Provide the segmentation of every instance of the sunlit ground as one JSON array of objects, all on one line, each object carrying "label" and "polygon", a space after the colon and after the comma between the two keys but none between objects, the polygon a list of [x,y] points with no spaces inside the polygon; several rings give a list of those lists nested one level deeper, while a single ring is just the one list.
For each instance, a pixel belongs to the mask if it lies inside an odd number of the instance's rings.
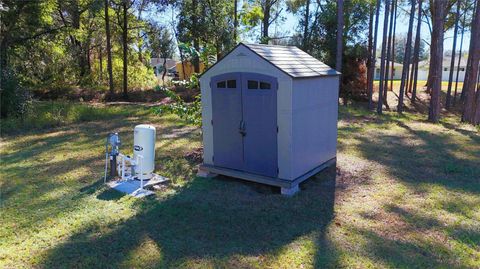
[{"label": "sunlit ground", "polygon": [[[412,268],[457,267],[480,268],[480,134],[472,126],[459,124],[457,116],[446,116],[438,126],[425,122],[426,115],[405,113],[403,117],[388,111],[382,117],[355,107],[341,107],[337,167],[323,172],[303,184],[300,194],[290,198],[279,195],[277,190],[264,186],[225,178],[209,179],[195,178],[195,167],[199,161],[190,154],[201,146],[201,135],[198,129],[184,124],[175,116],[156,116],[140,106],[127,106],[122,109],[108,109],[108,117],[95,114],[57,127],[6,135],[1,140],[1,155],[0,172],[1,183],[0,268],[149,268],[153,267],[188,268],[244,268],[399,267]],[[152,123],[158,128],[156,171],[172,179],[172,184],[150,199],[139,200],[122,195],[102,185],[104,140],[108,132],[118,131],[123,140],[122,151],[132,149],[133,126],[139,123]]]}]

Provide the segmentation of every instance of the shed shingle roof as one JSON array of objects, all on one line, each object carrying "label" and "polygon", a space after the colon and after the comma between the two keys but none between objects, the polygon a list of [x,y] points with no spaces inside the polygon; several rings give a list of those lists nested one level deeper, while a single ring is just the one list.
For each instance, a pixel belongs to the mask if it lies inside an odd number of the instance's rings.
[{"label": "shed shingle roof", "polygon": [[340,74],[339,72],[294,46],[283,46],[259,44],[241,44],[245,46],[261,57],[292,77],[296,78],[307,77],[327,76]]}]

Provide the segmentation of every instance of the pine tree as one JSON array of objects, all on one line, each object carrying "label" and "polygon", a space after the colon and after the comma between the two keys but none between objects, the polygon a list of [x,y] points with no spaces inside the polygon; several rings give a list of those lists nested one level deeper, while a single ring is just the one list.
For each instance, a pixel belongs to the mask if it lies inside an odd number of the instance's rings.
[{"label": "pine tree", "polygon": [[456,46],[459,20],[460,10],[461,0],[458,0],[457,5],[455,20],[455,23],[453,41],[452,54],[451,59],[449,76],[447,92],[446,99],[446,110],[450,109],[451,103],[451,96],[452,84],[455,61]]},{"label": "pine tree", "polygon": [[369,109],[373,109],[373,85],[376,62],[376,51],[378,35],[379,22],[380,4],[381,0],[376,0],[375,17],[375,28],[373,38],[373,42],[371,59],[371,63],[370,68],[368,71],[370,74],[370,81],[366,82],[368,83],[368,105]]},{"label": "pine tree", "polygon": [[113,77],[112,64],[111,43],[111,35],[110,26],[109,11],[110,3],[109,5],[109,0],[105,0],[104,4],[105,6],[105,12],[104,10],[105,16],[105,24],[106,40],[107,60],[107,69],[109,80],[109,90],[110,94],[114,94],[114,88]]},{"label": "pine tree", "polygon": [[400,82],[399,99],[397,109],[399,113],[403,112],[403,108],[404,92],[409,69],[410,65],[411,57],[411,49],[412,37],[413,25],[415,10],[415,0],[411,0],[411,6],[409,22],[407,37],[407,40],[405,50],[405,54],[402,73],[401,84]]},{"label": "pine tree", "polygon": [[477,2],[471,28],[471,36],[468,60],[463,88],[464,93],[465,91],[464,106],[462,116],[462,121],[474,124],[480,124],[480,92],[475,93],[476,84],[478,79],[480,56],[480,6]]},{"label": "pine tree", "polygon": [[383,108],[383,89],[384,85],[383,81],[385,76],[385,64],[386,66],[385,58],[387,46],[388,22],[390,7],[390,0],[386,0],[385,3],[384,25],[383,32],[382,43],[381,62],[380,71],[379,90],[377,108],[377,113],[381,115]]},{"label": "pine tree", "polygon": [[373,33],[374,13],[374,5],[372,1],[370,4],[369,22],[368,35],[367,56],[367,78],[366,91],[370,98],[369,89],[370,81],[373,80],[373,72],[370,71],[375,69],[373,65],[372,67],[373,59],[372,61],[373,49]]},{"label": "pine tree", "polygon": [[465,28],[466,16],[467,13],[465,9],[462,22],[462,31],[460,40],[459,57],[458,55],[457,69],[455,83],[455,88],[453,96],[453,106],[457,105],[456,104],[457,93],[458,87],[459,76],[461,60],[463,52],[463,44]]},{"label": "pine tree", "polygon": [[432,56],[434,57],[431,59],[434,63],[432,68],[431,93],[430,103],[429,110],[429,115],[428,120],[432,122],[438,122],[440,117],[440,97],[442,74],[443,45],[444,35],[445,14],[446,8],[446,2],[442,0],[436,0],[433,4],[434,13],[433,16],[432,38],[432,44],[436,39],[436,43]]},{"label": "pine tree", "polygon": [[420,45],[421,39],[420,41],[422,18],[422,0],[419,0],[418,14],[416,15],[418,16],[417,21],[417,25],[415,42],[414,53],[413,61],[414,67],[411,68],[414,69],[414,73],[412,81],[413,81],[411,100],[412,103],[415,103],[416,99],[417,86],[418,72],[419,59]]},{"label": "pine tree", "polygon": [[[388,39],[387,52],[386,61],[385,82],[383,94],[383,102],[387,109],[389,109],[388,100],[387,101],[388,88],[389,76],[390,72],[389,68],[390,66],[389,62],[391,61],[393,65],[392,49],[393,35],[393,29],[394,17],[395,7],[397,0],[393,0],[391,10],[390,16],[389,31]],[[393,74],[393,66],[392,68],[392,76]]]}]

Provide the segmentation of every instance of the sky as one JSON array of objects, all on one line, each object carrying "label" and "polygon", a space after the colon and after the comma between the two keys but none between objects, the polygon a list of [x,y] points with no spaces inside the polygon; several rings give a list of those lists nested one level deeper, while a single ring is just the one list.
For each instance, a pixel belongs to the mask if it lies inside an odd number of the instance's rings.
[{"label": "sky", "polygon": [[[404,11],[399,8],[397,15],[396,35],[407,35],[408,29],[409,17]],[[286,30],[292,29],[291,32],[297,28],[298,22],[298,18],[297,18],[291,14],[286,14],[286,21],[279,27],[282,33]],[[445,31],[444,40],[444,51],[451,51],[453,46],[454,29],[453,28],[446,32]],[[421,29],[421,39],[422,39],[428,42],[425,48],[429,48],[430,39],[430,33],[428,24],[426,22],[422,22]],[[377,42],[377,49],[380,49],[383,35],[383,26],[384,14],[381,14],[379,18],[379,26]],[[463,51],[468,47],[470,40],[470,33],[467,28],[464,35]],[[456,46],[458,52],[460,45],[460,30],[459,33]],[[415,17],[415,21],[413,35],[413,39],[415,35],[417,17]]]},{"label": "sky", "polygon": [[[298,26],[298,17],[284,11],[283,16],[285,20],[275,25],[271,25],[271,33],[276,33],[274,32],[282,33],[282,36],[288,36],[294,33]],[[396,35],[406,35],[408,31],[408,26],[409,18],[405,10],[399,7],[398,12]],[[165,25],[171,25],[172,17],[172,12],[170,8],[169,10],[161,14],[154,12],[149,13],[150,18]],[[444,51],[452,51],[454,30],[452,28],[444,34]],[[421,29],[421,38],[427,42],[425,47],[429,50],[430,36],[429,25],[425,22],[422,22]],[[382,11],[379,20],[379,26],[377,42],[377,49],[381,49],[382,34],[384,15]],[[470,34],[468,28],[464,35],[463,50],[464,52],[468,48],[470,40]],[[246,42],[254,43],[257,39],[251,35],[245,34],[240,37]],[[459,50],[460,44],[460,30],[457,42],[457,51]],[[259,29],[256,29],[254,34],[259,35],[260,33]],[[414,34],[416,27],[414,24]]]}]

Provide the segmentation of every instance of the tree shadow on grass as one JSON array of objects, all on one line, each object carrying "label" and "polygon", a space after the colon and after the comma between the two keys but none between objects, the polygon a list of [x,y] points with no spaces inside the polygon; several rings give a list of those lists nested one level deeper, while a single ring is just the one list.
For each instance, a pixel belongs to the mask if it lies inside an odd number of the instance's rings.
[{"label": "tree shadow on grass", "polygon": [[113,189],[108,189],[104,191],[96,196],[96,198],[100,200],[113,201],[118,200],[123,197],[125,196],[125,194],[121,192],[117,191]]},{"label": "tree shadow on grass", "polygon": [[367,250],[365,256],[373,260],[379,261],[387,267],[396,268],[439,268],[448,267],[452,268],[456,267],[445,260],[437,256],[436,250],[442,250],[443,253],[449,253],[447,249],[441,244],[433,244],[425,242],[421,243],[420,242],[414,243],[406,240],[387,238],[376,231],[362,228],[351,228],[354,232],[362,235],[366,240],[366,244],[364,248]]},{"label": "tree shadow on grass", "polygon": [[[446,236],[448,236],[450,240],[459,242],[473,249],[478,248],[480,244],[480,230],[476,227],[469,225],[464,222],[459,222],[449,227],[444,224],[444,221],[439,220],[436,216],[426,216],[412,209],[406,209],[396,205],[388,205],[386,209],[391,212],[401,217],[408,225],[410,230],[418,230],[426,232],[431,231],[438,233],[440,232]],[[421,253],[422,255],[426,256],[425,252],[432,256],[437,252],[442,252],[442,255],[446,255],[449,256],[449,260],[455,261],[455,254],[443,244],[440,242],[437,243],[426,240],[422,243],[431,246],[423,249]],[[446,198],[448,203],[462,204],[460,203],[468,204],[468,202],[460,198],[456,197],[455,200]],[[435,257],[435,263],[446,262],[437,257]],[[458,213],[456,210],[452,213]]]},{"label": "tree shadow on grass", "polygon": [[[388,119],[394,122],[408,133],[408,136],[400,135],[383,135],[380,133],[372,137],[360,136],[356,138],[362,143],[359,143],[358,148],[367,159],[374,161],[388,167],[388,172],[393,176],[409,184],[414,188],[418,185],[424,183],[429,183],[443,186],[450,189],[480,194],[480,187],[478,175],[480,175],[480,152],[470,148],[459,146],[458,141],[454,141],[451,134],[445,133],[436,133],[432,131],[418,130],[412,128],[401,121],[393,117]],[[460,152],[468,156],[468,158],[460,158],[455,154]],[[475,144],[477,138],[471,138]],[[412,143],[412,140],[416,140],[420,143]]]},{"label": "tree shadow on grass", "polygon": [[[249,185],[236,180],[214,179],[209,180],[196,178],[175,194],[163,200],[149,198],[138,201],[138,214],[124,222],[119,224],[109,233],[103,233],[99,236],[93,236],[100,227],[90,227],[86,230],[80,231],[66,242],[48,251],[41,266],[47,268],[68,267],[93,267],[97,266],[113,268],[120,267],[131,251],[141,246],[145,238],[152,240],[161,251],[161,259],[153,261],[147,266],[176,267],[190,259],[227,259],[235,255],[263,255],[274,254],[287,244],[301,236],[313,233],[318,234],[318,247],[329,245],[324,235],[325,230],[334,216],[335,184],[336,173],[334,168],[330,168],[303,184],[301,193],[293,197],[286,197],[264,190],[256,191]],[[333,253],[328,253],[330,258],[334,257]]]}]

